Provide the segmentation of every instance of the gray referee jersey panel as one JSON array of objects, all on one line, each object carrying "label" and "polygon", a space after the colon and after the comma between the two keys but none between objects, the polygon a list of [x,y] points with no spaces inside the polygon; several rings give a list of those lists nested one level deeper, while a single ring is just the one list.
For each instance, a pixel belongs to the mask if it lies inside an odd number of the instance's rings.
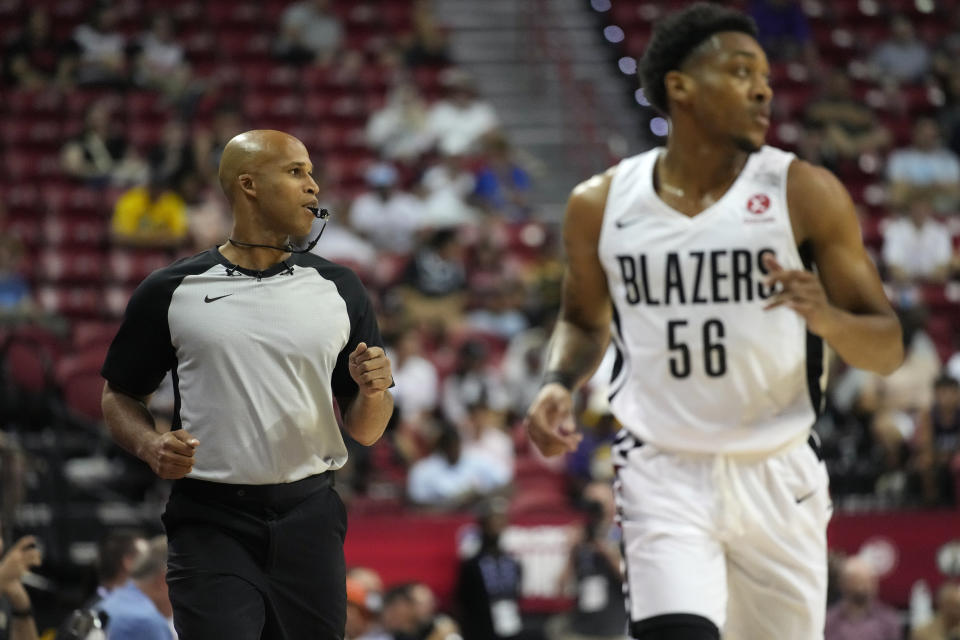
[{"label": "gray referee jersey panel", "polygon": [[140,396],[152,393],[167,370],[172,370],[176,397],[175,428],[184,428],[200,441],[190,478],[227,483],[252,484],[286,483],[342,466],[348,455],[334,413],[333,396],[354,396],[358,390],[347,369],[347,358],[359,342],[382,346],[373,310],[358,278],[351,270],[313,255],[296,256],[263,272],[235,269],[215,248],[155,272],[142,283],[132,297],[103,369],[103,376],[118,388]]}]

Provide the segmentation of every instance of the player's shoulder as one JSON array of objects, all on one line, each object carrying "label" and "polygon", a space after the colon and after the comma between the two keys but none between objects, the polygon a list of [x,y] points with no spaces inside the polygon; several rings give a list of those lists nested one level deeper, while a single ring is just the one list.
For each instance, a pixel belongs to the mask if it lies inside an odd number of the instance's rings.
[{"label": "player's shoulder", "polygon": [[596,174],[577,184],[571,192],[567,209],[572,212],[585,211],[593,211],[602,212],[605,206],[606,201],[617,166],[613,166],[601,173]]},{"label": "player's shoulder", "polygon": [[842,196],[847,197],[847,191],[839,179],[830,171],[823,167],[812,164],[804,160],[796,158],[791,163],[788,170],[787,185],[789,199],[805,202],[824,200],[832,200]]}]

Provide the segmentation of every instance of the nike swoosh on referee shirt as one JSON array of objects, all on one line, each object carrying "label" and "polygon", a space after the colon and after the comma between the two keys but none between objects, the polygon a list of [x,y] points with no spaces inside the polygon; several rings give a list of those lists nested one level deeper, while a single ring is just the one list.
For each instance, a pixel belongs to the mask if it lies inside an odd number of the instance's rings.
[{"label": "nike swoosh on referee shirt", "polygon": [[229,296],[234,294],[227,294],[215,297],[212,298],[207,295],[204,299],[205,304],[206,303],[210,303],[221,299]]}]

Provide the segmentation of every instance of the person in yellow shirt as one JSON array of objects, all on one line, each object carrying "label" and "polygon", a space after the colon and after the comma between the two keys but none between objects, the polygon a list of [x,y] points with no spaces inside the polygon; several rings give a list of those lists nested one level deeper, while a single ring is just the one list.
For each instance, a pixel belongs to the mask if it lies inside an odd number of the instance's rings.
[{"label": "person in yellow shirt", "polygon": [[147,185],[132,188],[122,194],[115,204],[111,227],[112,236],[117,243],[140,247],[175,247],[181,245],[187,239],[188,221],[184,199],[160,180],[152,177]]}]

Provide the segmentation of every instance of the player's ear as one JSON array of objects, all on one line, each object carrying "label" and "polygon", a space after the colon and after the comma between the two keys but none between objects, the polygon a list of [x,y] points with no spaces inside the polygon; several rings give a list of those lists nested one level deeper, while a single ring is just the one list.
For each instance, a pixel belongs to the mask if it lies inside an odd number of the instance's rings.
[{"label": "player's ear", "polygon": [[664,77],[664,82],[668,99],[668,102],[674,102],[678,104],[688,104],[694,91],[693,78],[689,75],[680,71],[673,70],[666,73]]}]

